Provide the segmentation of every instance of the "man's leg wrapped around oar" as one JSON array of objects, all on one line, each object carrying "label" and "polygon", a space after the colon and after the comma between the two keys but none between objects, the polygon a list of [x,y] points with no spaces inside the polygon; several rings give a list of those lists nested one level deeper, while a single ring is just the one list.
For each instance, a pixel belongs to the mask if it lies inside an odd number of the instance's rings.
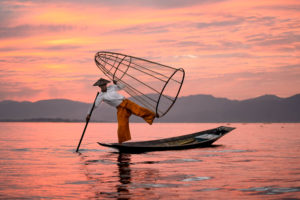
[{"label": "man's leg wrapped around oar", "polygon": [[131,138],[129,127],[129,117],[133,114],[143,118],[147,123],[151,125],[152,124],[155,117],[155,113],[145,108],[140,106],[133,102],[127,99],[124,99],[122,103],[117,107],[118,129],[118,135],[119,143],[121,143],[130,140]]}]

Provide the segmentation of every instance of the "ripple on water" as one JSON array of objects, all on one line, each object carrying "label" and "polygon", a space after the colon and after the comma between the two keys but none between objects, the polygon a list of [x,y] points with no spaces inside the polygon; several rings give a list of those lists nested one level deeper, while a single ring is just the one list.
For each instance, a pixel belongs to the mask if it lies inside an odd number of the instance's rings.
[{"label": "ripple on water", "polygon": [[255,160],[246,159],[242,159],[244,160],[240,160],[232,161],[233,162],[251,162]]},{"label": "ripple on water", "polygon": [[253,187],[255,188],[239,189],[238,190],[246,192],[254,192],[254,194],[265,195],[272,195],[285,193],[296,192],[300,192],[300,187],[283,187],[279,188],[271,187]]},{"label": "ripple on water", "polygon": [[133,184],[131,187],[132,189],[137,188],[164,188],[179,187],[183,185],[179,184],[172,184],[164,183],[160,184],[148,183],[141,183],[139,184]]},{"label": "ripple on water", "polygon": [[200,181],[212,179],[212,177],[193,177],[192,178],[188,178],[181,180],[185,182],[196,181]]},{"label": "ripple on water", "polygon": [[[79,152],[111,152],[109,150],[105,149],[80,149]],[[69,150],[73,151],[75,150],[71,149]]]},{"label": "ripple on water", "polygon": [[227,150],[215,150],[210,152],[214,152],[227,153],[234,153],[249,152],[255,152],[255,150],[248,150],[234,149],[229,149]]},{"label": "ripple on water", "polygon": [[82,185],[94,183],[97,181],[95,180],[89,180],[87,181],[79,181],[69,182],[65,182],[65,184],[72,184],[77,185],[81,185],[84,184]]},{"label": "ripple on water", "polygon": [[221,190],[221,188],[202,188],[204,189],[194,190],[197,192],[207,192],[214,191]]},{"label": "ripple on water", "polygon": [[85,163],[86,165],[90,164],[101,163],[99,164],[110,165],[116,165],[117,163],[110,160],[102,160],[97,159],[93,160],[86,160]]},{"label": "ripple on water", "polygon": [[171,160],[155,161],[146,161],[135,163],[136,164],[162,164],[177,163],[193,162],[202,162],[202,160],[194,159],[173,159]]},{"label": "ripple on water", "polygon": [[29,148],[19,148],[17,149],[11,149],[11,151],[17,151],[24,152],[28,152],[32,150]]}]

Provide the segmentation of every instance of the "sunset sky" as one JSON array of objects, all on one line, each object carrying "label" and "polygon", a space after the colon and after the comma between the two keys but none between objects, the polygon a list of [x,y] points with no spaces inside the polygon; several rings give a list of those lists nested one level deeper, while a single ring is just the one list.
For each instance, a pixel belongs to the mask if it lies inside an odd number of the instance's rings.
[{"label": "sunset sky", "polygon": [[274,94],[284,98],[300,93],[300,0],[254,0],[250,1],[232,0],[124,0],[66,0],[62,1],[26,0],[0,0],[0,100],[34,101],[46,99],[63,98],[87,102],[93,101],[97,88],[91,86],[99,77],[103,75],[94,63],[94,56],[96,52],[105,50],[127,54],[148,59],[178,68],[183,67],[186,72],[186,78],[180,96],[185,96],[193,94],[210,94],[214,96],[240,100],[268,94]]}]

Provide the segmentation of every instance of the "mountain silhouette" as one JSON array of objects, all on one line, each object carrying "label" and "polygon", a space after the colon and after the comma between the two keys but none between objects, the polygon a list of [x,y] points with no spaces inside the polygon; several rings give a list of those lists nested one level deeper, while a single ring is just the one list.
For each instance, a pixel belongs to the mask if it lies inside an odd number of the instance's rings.
[{"label": "mountain silhouette", "polygon": [[[211,95],[195,95],[180,97],[169,112],[163,118],[154,120],[157,122],[300,122],[300,94],[285,98],[281,98],[274,95],[266,95],[255,98],[244,100],[232,100],[225,98],[217,98]],[[8,100],[0,102],[0,120],[3,121],[84,121],[91,104],[82,102],[63,99],[51,99],[49,100],[43,100],[35,102],[31,102],[27,101],[21,102],[12,101]],[[117,122],[116,109],[103,103],[93,112],[92,121],[111,122]],[[130,120],[136,122],[141,122],[142,120],[134,116]]]}]

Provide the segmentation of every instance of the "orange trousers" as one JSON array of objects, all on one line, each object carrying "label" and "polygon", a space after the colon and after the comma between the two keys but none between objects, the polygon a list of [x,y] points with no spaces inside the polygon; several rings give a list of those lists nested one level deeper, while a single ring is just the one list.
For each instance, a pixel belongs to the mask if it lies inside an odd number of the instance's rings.
[{"label": "orange trousers", "polygon": [[155,113],[145,108],[140,106],[133,102],[127,99],[124,99],[122,103],[117,107],[118,130],[118,139],[119,143],[125,142],[126,141],[131,140],[131,136],[129,128],[129,117],[133,114],[143,118],[147,123],[151,125],[152,124],[155,117]]}]

